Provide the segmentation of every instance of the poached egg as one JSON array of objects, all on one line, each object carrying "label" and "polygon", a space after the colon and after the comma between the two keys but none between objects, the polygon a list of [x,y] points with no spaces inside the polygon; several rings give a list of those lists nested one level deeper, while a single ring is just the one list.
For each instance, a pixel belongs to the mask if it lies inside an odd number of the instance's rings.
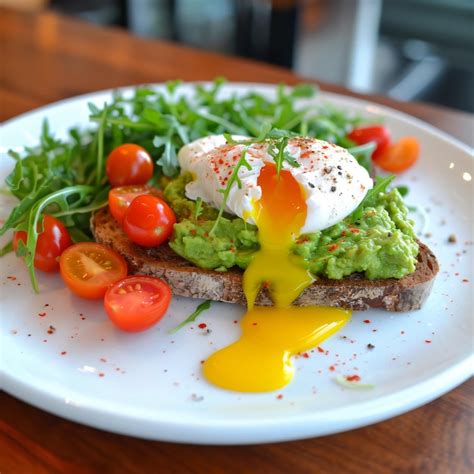
[{"label": "poached egg", "polygon": [[[356,208],[372,185],[369,175],[346,150],[319,140],[304,138],[296,138],[289,141],[286,149],[300,166],[295,168],[286,162],[278,175],[272,156],[268,152],[268,143],[250,144],[246,157],[251,169],[240,167],[241,188],[233,184],[225,210],[258,227],[260,249],[254,255],[242,278],[248,309],[241,322],[242,334],[239,340],[213,354],[204,362],[203,371],[208,381],[222,388],[247,392],[258,392],[276,390],[286,385],[294,376],[294,367],[290,357],[316,346],[347,323],[351,315],[351,310],[328,307],[296,307],[291,304],[315,280],[300,259],[290,251],[297,237],[303,233],[327,228],[345,217]],[[201,198],[205,202],[217,208],[222,204],[223,196],[219,189],[225,188],[245,145],[227,144],[223,136],[215,136],[201,139],[186,146],[178,153],[182,170],[191,172],[195,179],[186,186],[186,196],[191,199]],[[274,303],[272,307],[253,306],[262,285],[267,288]]]},{"label": "poached egg", "polygon": [[[285,161],[283,165],[283,170],[288,170],[302,189],[307,209],[306,218],[301,228],[301,233],[308,233],[325,229],[335,224],[354,211],[372,185],[372,181],[368,173],[346,149],[317,139],[299,137],[289,140],[286,150],[299,166],[295,167]],[[228,144],[223,134],[199,139],[183,147],[177,156],[182,170],[190,172],[195,179],[186,185],[186,196],[193,201],[200,197],[205,203],[219,209],[225,196],[219,191],[225,187],[245,145],[241,144]],[[261,171],[267,163],[275,163],[268,150],[268,142],[249,145],[246,158],[251,168],[241,167],[238,173],[241,183],[241,189],[236,184],[231,188],[224,211],[242,218],[248,223],[256,224],[253,209],[262,196],[262,189],[258,182]],[[249,137],[234,136],[235,142],[247,139]]]}]

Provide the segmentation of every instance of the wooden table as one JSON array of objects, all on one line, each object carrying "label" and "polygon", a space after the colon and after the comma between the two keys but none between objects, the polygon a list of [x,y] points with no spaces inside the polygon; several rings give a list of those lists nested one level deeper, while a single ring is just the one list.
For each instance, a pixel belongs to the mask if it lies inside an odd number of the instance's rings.
[{"label": "wooden table", "polygon": [[[146,441],[104,432],[67,421],[41,411],[2,393],[0,397],[0,470],[1,474],[36,473],[90,473],[94,472],[159,473],[337,473],[409,473],[461,473],[474,472],[474,457],[469,445],[472,441],[474,384],[471,380],[440,399],[407,414],[376,425],[346,433],[304,441],[243,447],[193,446]],[[231,80],[295,84],[302,80],[287,70],[252,62],[189,49],[163,42],[154,42],[136,38],[118,30],[100,28],[48,13],[33,17],[0,9],[1,67],[0,96],[0,119],[5,119],[59,99],[100,89],[179,78],[186,80],[206,80],[222,74]],[[385,98],[370,96],[371,100],[392,106],[425,120],[466,142],[473,144],[473,122],[471,116],[444,108],[412,103],[400,104]],[[342,88],[323,84],[322,89],[351,94]]]}]

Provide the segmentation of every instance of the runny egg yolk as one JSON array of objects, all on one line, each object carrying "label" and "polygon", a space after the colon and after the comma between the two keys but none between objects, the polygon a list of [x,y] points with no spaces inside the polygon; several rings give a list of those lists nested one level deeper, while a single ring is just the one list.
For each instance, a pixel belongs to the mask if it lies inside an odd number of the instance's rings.
[{"label": "runny egg yolk", "polygon": [[[279,176],[274,165],[268,163],[261,171],[258,182],[263,194],[254,209],[254,218],[259,230],[260,251],[256,252],[244,274],[243,283],[248,309],[241,322],[242,334],[238,341],[212,354],[204,363],[204,374],[211,383],[226,389],[247,392],[261,392],[279,389],[291,381],[295,373],[290,357],[314,347],[340,329],[350,319],[351,311],[335,308],[311,306],[307,307],[296,307],[291,304],[306,287],[313,283],[313,278],[300,259],[290,251],[305,221],[307,210],[303,192],[292,174],[286,170],[281,170]],[[262,285],[267,286],[275,306],[265,307],[253,306]]]}]

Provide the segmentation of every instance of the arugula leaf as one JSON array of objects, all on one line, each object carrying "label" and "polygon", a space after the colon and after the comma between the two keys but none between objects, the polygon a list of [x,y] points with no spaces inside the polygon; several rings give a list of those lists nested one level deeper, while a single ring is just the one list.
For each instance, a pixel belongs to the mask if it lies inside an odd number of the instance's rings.
[{"label": "arugula leaf", "polygon": [[356,221],[361,218],[364,208],[373,206],[376,199],[379,194],[386,191],[390,183],[394,180],[395,176],[391,175],[383,178],[379,176],[375,178],[375,182],[374,187],[369,190],[364,198],[357,208],[352,214],[352,219]]},{"label": "arugula leaf", "polygon": [[224,213],[230,191],[235,182],[237,183],[240,189],[241,185],[240,179],[238,173],[241,167],[244,166],[249,170],[251,170],[251,166],[246,159],[246,155],[249,147],[244,147],[241,153],[241,155],[234,168],[225,188],[220,190],[224,195],[223,201],[221,205],[217,216],[213,226],[210,232],[210,235],[214,234],[216,229],[223,214]]},{"label": "arugula leaf", "polygon": [[404,197],[409,194],[409,190],[408,186],[404,185],[398,185],[400,186],[396,186],[396,188],[402,197]]},{"label": "arugula leaf", "polygon": [[0,250],[0,257],[1,257],[13,251],[13,242],[10,240],[8,243],[3,246]]},{"label": "arugula leaf", "polygon": [[202,199],[199,197],[198,197],[195,202],[195,206],[194,217],[196,221],[202,213],[203,209],[202,208]]},{"label": "arugula leaf", "polygon": [[200,314],[211,307],[212,301],[208,300],[207,300],[202,303],[198,305],[195,311],[183,321],[169,331],[168,330],[169,334],[173,334],[175,333],[180,329],[190,323],[195,321],[199,316]]}]

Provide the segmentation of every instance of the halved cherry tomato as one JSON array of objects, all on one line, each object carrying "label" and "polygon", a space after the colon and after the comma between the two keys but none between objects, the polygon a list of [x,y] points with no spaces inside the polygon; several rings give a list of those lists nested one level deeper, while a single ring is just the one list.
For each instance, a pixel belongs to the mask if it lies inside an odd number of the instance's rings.
[{"label": "halved cherry tomato", "polygon": [[122,187],[115,187],[110,190],[108,200],[110,212],[115,219],[121,224],[126,212],[126,211],[133,200],[137,197],[144,194],[149,194],[152,188],[145,186],[124,186]]},{"label": "halved cherry tomato", "polygon": [[146,184],[151,178],[153,174],[153,162],[151,157],[147,151],[141,146],[134,144],[124,144],[115,148],[108,156],[106,164],[106,173],[112,187],[130,185],[139,185]]},{"label": "halved cherry tomato", "polygon": [[373,160],[377,161],[383,151],[387,149],[390,144],[391,139],[389,131],[386,127],[379,125],[373,125],[356,128],[349,133],[347,137],[358,145],[362,145],[372,141],[376,142],[377,146],[372,155]]},{"label": "halved cherry tomato", "polygon": [[[66,228],[62,222],[52,216],[45,214],[43,219],[42,230],[38,237],[34,259],[34,267],[45,272],[54,272],[59,270],[59,258],[63,251],[73,243]],[[27,238],[27,231],[18,231],[14,233],[13,242],[13,249],[17,251],[20,239],[26,246]]]},{"label": "halved cherry tomato", "polygon": [[420,152],[420,146],[418,140],[413,137],[404,137],[384,151],[378,159],[376,163],[383,170],[390,172],[401,172],[406,170],[412,166],[418,159]]},{"label": "halved cherry tomato", "polygon": [[166,202],[159,198],[151,195],[143,195],[135,198],[127,209],[123,222],[123,229],[131,241],[139,245],[150,247],[158,246],[167,240],[173,232],[173,226],[176,222],[176,218],[173,211]]},{"label": "halved cherry tomato", "polygon": [[142,276],[131,276],[117,282],[106,291],[104,302],[104,306],[107,313],[112,322],[119,328],[125,331],[134,332],[146,330],[158,322],[163,317],[167,310],[171,300],[172,295],[170,287],[163,281],[157,278]]},{"label": "halved cherry tomato", "polygon": [[83,242],[70,247],[61,255],[60,262],[60,269],[63,280],[72,292],[81,297],[88,299],[98,299],[103,297],[108,287],[117,281],[123,278],[127,275],[127,264],[123,257],[108,247],[97,243],[89,242]]}]

